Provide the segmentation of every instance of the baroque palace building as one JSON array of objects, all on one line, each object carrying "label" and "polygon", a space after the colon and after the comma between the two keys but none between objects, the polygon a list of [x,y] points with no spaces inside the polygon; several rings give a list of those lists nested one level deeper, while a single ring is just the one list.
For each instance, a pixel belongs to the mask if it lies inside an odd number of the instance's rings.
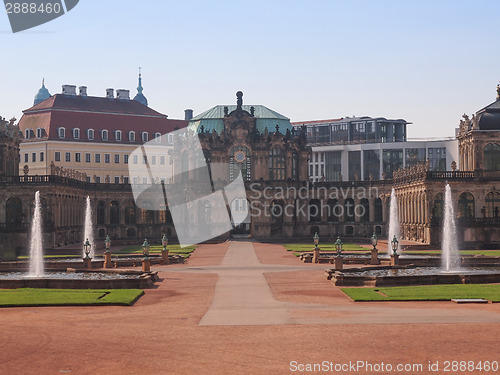
[{"label": "baroque palace building", "polygon": [[[178,162],[188,165],[190,154],[180,143],[170,142],[169,137],[157,137],[187,125],[187,134],[198,134],[205,159],[208,163],[223,163],[225,170],[212,181],[213,190],[221,189],[241,173],[247,192],[247,200],[227,202],[228,212],[249,206],[251,215],[235,232],[248,232],[257,239],[308,237],[317,232],[324,238],[344,237],[369,238],[373,232],[386,237],[391,188],[396,189],[403,238],[424,243],[439,243],[445,182],[450,182],[465,243],[499,243],[498,209],[500,196],[497,190],[500,177],[500,99],[481,110],[471,119],[464,117],[457,138],[460,148],[455,160],[447,160],[443,171],[432,167],[430,159],[423,163],[407,163],[407,167],[393,172],[393,176],[374,174],[370,177],[310,181],[311,147],[306,124],[292,126],[288,118],[263,106],[243,105],[242,94],[238,93],[236,106],[217,106],[191,119],[189,112],[185,121],[171,120],[146,106],[145,102],[130,100],[126,92],[119,90],[118,97],[89,98],[81,88],[78,96],[75,88],[66,86],[62,94],[46,97],[44,90],[36,97],[42,101],[25,112],[19,124],[3,120],[0,129],[0,174],[0,256],[11,256],[26,249],[35,191],[39,190],[42,197],[46,248],[82,242],[85,199],[89,196],[92,203],[97,237],[101,242],[108,233],[113,240],[136,243],[147,237],[150,242],[159,242],[163,232],[175,239],[176,233],[168,207],[156,210],[135,204],[131,185],[153,183],[128,173],[124,157],[148,142],[148,146],[159,138],[154,155],[135,162],[161,167],[163,155],[165,167],[174,171]],[[196,194],[196,170],[162,182]],[[404,144],[406,121],[393,121],[393,136]],[[209,207],[201,207],[205,215],[196,215],[209,223],[217,222]],[[90,162],[86,162],[86,153],[91,153]],[[100,163],[94,160],[99,152],[101,156]],[[137,138],[129,138],[130,132],[135,132]],[[80,161],[76,162],[76,153],[81,153]],[[119,154],[119,162],[114,162],[115,154]],[[89,129],[95,134],[89,138]]]}]

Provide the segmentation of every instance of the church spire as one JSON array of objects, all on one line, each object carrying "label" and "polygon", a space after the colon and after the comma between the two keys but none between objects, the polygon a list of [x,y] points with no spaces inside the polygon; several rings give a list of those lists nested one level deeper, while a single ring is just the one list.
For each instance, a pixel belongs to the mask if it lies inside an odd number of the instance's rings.
[{"label": "church spire", "polygon": [[138,85],[137,89],[138,93],[137,94],[134,98],[134,100],[138,102],[147,106],[148,104],[148,102],[146,98],[143,94],[142,80],[141,67],[139,67]]}]

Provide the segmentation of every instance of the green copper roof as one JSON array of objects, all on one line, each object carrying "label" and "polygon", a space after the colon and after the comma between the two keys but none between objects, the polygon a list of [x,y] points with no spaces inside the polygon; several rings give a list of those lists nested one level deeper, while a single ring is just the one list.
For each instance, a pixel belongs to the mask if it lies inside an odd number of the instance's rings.
[{"label": "green copper roof", "polygon": [[[203,124],[204,131],[212,132],[214,130],[220,134],[224,128],[223,118],[224,116],[224,107],[228,107],[228,112],[230,113],[236,109],[236,105],[218,105],[198,115],[191,120],[188,125],[188,128],[192,130],[200,131],[200,128]],[[256,118],[256,122],[257,130],[262,133],[267,128],[269,132],[274,132],[276,128],[278,124],[280,132],[284,133],[287,129],[291,131],[292,127],[288,118],[262,105],[254,105],[254,115]],[[250,112],[251,105],[243,105],[242,107],[245,111]]]}]

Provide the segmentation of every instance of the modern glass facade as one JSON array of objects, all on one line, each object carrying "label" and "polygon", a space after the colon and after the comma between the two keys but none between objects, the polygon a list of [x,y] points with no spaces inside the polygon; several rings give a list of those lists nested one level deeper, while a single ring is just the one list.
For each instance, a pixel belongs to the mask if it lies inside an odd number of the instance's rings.
[{"label": "modern glass facade", "polygon": [[349,181],[361,180],[361,151],[350,151],[348,154],[348,171]]},{"label": "modern glass facade", "polygon": [[433,171],[445,171],[446,169],[446,148],[444,147],[440,147],[438,148],[429,148],[428,151],[428,158],[430,162],[430,170]]},{"label": "modern glass facade", "polygon": [[386,178],[392,178],[393,172],[403,167],[403,149],[388,149],[383,151],[383,173]]},{"label": "modern glass facade", "polygon": [[335,181],[340,181],[340,177],[342,169],[342,157],[341,159],[342,151],[333,151],[331,152],[325,152],[325,166],[326,166],[325,170],[326,174],[325,175],[326,181],[330,182]]},{"label": "modern glass facade", "polygon": [[363,174],[364,180],[369,180],[371,179],[376,180],[380,180],[380,150],[364,150],[363,153],[364,170]]},{"label": "modern glass facade", "polygon": [[424,148],[407,148],[405,151],[405,163],[407,167],[412,166],[418,164],[425,163],[426,159],[426,149]]}]

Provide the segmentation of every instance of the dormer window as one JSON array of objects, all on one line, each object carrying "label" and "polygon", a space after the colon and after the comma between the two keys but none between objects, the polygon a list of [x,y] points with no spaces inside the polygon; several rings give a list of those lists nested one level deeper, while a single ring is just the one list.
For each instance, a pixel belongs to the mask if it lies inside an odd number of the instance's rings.
[{"label": "dormer window", "polygon": [[161,133],[157,132],[155,134],[155,139],[157,143],[160,143],[161,141]]},{"label": "dormer window", "polygon": [[148,133],[146,132],[142,132],[142,140],[143,142],[147,142],[148,140]]},{"label": "dormer window", "polygon": [[65,129],[64,127],[60,127],[59,129],[58,127],[58,137],[61,138],[65,138]]},{"label": "dormer window", "polygon": [[102,140],[107,141],[108,139],[108,130],[102,130],[101,132],[101,136]]},{"label": "dormer window", "polygon": [[31,130],[29,129],[28,128],[25,132],[25,139],[29,139],[31,134]]},{"label": "dormer window", "polygon": [[41,138],[43,135],[43,128],[37,128],[37,138]]},{"label": "dormer window", "polygon": [[74,130],[73,128],[73,138],[76,139],[80,139],[80,130],[79,128],[75,128]]},{"label": "dormer window", "polygon": [[87,132],[87,136],[88,140],[94,140],[94,130],[92,129],[88,129]]},{"label": "dormer window", "polygon": [[129,135],[129,141],[131,142],[135,142],[135,133],[134,131],[130,131],[128,137]]},{"label": "dormer window", "polygon": [[174,137],[172,133],[169,133],[168,136],[168,144],[173,144],[173,141]]},{"label": "dormer window", "polygon": [[117,141],[121,141],[122,139],[122,131],[118,130],[116,131],[115,132],[115,140]]}]

